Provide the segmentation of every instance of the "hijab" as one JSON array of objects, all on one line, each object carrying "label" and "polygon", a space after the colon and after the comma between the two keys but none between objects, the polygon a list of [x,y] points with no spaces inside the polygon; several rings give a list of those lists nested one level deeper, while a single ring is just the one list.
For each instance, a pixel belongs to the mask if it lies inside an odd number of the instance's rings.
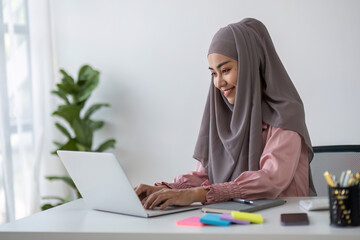
[{"label": "hijab", "polygon": [[[270,36],[265,26],[259,20],[248,18],[236,23],[231,24],[219,30],[214,36],[210,45],[208,54],[217,53],[229,57],[238,61],[238,71],[236,93],[234,104],[230,104],[220,91],[211,82],[200,129],[194,152],[194,158],[200,161],[208,173],[211,184],[233,181],[244,171],[259,171],[259,164],[262,152],[262,122],[272,126],[297,132],[302,138],[308,148],[309,164],[313,157],[313,152],[311,142],[305,122],[305,114],[302,101],[297,91],[280,60],[276,52]],[[309,168],[309,179],[311,196],[314,189]]]}]

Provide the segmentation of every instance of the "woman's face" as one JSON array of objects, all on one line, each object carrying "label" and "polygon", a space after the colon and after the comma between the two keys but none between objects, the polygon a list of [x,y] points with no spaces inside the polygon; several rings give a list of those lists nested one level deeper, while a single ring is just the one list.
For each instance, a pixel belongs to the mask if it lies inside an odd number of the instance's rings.
[{"label": "woman's face", "polygon": [[238,66],[238,62],[233,59],[220,54],[214,53],[208,55],[209,68],[211,72],[211,75],[213,79],[214,86],[219,89],[228,100],[230,104],[234,104],[235,100],[236,90],[237,84]]}]

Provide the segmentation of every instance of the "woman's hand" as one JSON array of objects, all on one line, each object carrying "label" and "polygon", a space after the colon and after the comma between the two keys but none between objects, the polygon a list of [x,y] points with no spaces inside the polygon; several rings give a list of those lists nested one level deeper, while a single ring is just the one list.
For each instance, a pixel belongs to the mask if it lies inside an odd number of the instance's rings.
[{"label": "woman's hand", "polygon": [[144,184],[140,184],[140,185],[135,187],[134,189],[139,198],[142,202],[143,205],[145,201],[144,199],[153,193],[162,190],[160,189],[169,188],[166,185],[152,186]]},{"label": "woman's hand", "polygon": [[153,192],[142,200],[143,205],[147,209],[153,209],[159,205],[161,210],[165,209],[168,205],[177,205],[184,206],[189,205],[194,202],[206,202],[206,195],[207,191],[202,187],[196,187],[198,188],[182,189],[175,189],[163,188],[158,191]]}]

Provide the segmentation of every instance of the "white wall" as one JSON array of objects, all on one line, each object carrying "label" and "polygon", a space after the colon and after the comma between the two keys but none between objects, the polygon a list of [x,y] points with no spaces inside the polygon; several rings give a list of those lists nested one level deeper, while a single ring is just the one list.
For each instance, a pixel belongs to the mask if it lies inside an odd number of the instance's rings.
[{"label": "white wall", "polygon": [[115,137],[118,141],[114,152],[119,156],[133,184],[166,180],[193,169],[195,165],[192,155],[210,82],[210,76],[206,57],[209,44],[214,33],[221,27],[249,16],[260,20],[267,26],[279,54],[305,104],[307,123],[314,145],[337,144],[360,144],[360,108],[357,103],[360,84],[358,73],[360,66],[360,1],[340,0],[275,1],[261,0],[185,0],[181,1],[159,0],[75,0],[51,0],[54,49],[58,68],[64,68],[75,75],[82,64],[89,63],[101,71],[101,83],[92,97],[93,102],[111,102],[111,108],[99,111],[95,116],[107,121],[107,126],[97,135],[96,144],[110,137]]}]

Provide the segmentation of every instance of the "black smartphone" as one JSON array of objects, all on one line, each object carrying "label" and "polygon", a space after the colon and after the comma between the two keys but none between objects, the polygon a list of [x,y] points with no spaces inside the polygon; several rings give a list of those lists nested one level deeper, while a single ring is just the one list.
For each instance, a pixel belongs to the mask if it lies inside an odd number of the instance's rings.
[{"label": "black smartphone", "polygon": [[283,213],[285,214],[281,214],[281,224],[285,226],[289,226],[304,225],[309,225],[309,221],[307,213]]}]

